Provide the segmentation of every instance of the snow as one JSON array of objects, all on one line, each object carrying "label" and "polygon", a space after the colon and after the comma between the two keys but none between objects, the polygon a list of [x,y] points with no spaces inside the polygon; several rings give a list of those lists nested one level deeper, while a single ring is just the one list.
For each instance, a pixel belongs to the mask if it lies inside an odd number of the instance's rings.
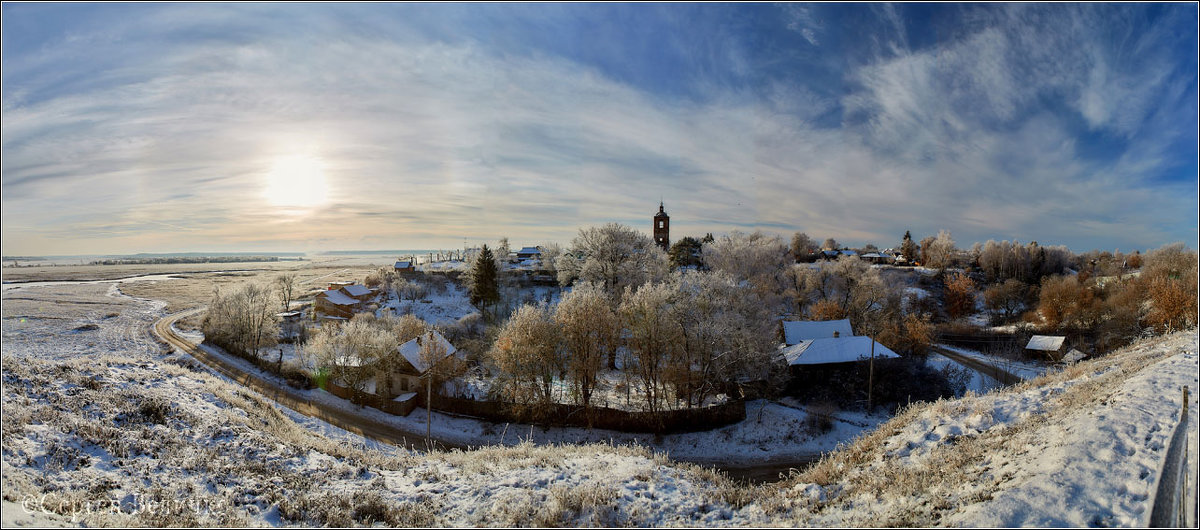
[{"label": "snow", "polygon": [[999,368],[1025,380],[1033,379],[1052,370],[1052,366],[1036,361],[1019,361],[985,354],[974,350],[943,344],[937,344],[937,347],[952,351],[956,353]]},{"label": "snow", "polygon": [[851,337],[853,333],[849,319],[818,321],[783,321],[782,324],[784,333],[785,343],[789,345],[794,345],[806,340],[825,338],[833,338],[836,334],[840,337]]},{"label": "snow", "polygon": [[[423,374],[429,367],[421,355],[421,346],[419,338],[414,338],[400,345],[397,350],[419,373]],[[452,345],[438,331],[433,331],[424,338],[427,340],[431,337],[439,343],[444,353],[442,359],[447,357],[456,353],[456,348]]]},{"label": "snow", "polygon": [[340,306],[352,306],[357,304],[360,302],[344,294],[338,290],[328,290],[323,292],[324,299],[330,303]]},{"label": "snow", "polygon": [[1061,347],[1066,338],[1062,336],[1053,336],[1033,335],[1025,348],[1030,350],[1045,351],[1058,351]]},{"label": "snow", "polygon": [[358,284],[353,284],[342,287],[346,294],[352,297],[356,297],[363,296],[370,294],[371,290],[364,285]]},{"label": "snow", "polygon": [[[1180,410],[1179,388],[1184,384],[1196,389],[1197,358],[1193,333],[1190,346],[1185,338],[1169,346],[1180,350],[1179,354],[1169,357],[1123,382],[1096,407],[1069,411],[1039,432],[1040,446],[1027,452],[1028,458],[1013,467],[1010,485],[996,494],[991,502],[972,505],[953,519],[975,526],[1017,527],[1024,526],[1144,526],[1148,524],[1149,508],[1165,449]],[[1195,437],[1195,422],[1190,422],[1191,437]],[[1024,410],[1014,410],[1010,414],[1032,413]]]},{"label": "snow", "polygon": [[400,299],[393,293],[380,308],[380,313],[389,311],[397,315],[412,314],[431,324],[451,324],[472,313],[478,313],[477,309],[470,303],[469,294],[455,283],[449,283],[443,292],[439,292],[435,289],[431,288],[424,299],[417,301]]},{"label": "snow", "polygon": [[869,337],[854,336],[850,337],[826,338],[806,340],[794,345],[783,348],[782,353],[789,365],[805,365],[828,364],[859,361],[871,358],[872,354],[877,358],[899,358],[900,356],[882,344],[874,341]]},{"label": "snow", "polygon": [[[894,419],[836,412],[831,432],[810,431],[804,405],[787,400],[749,402],[746,421],[709,432],[661,436],[485,423],[433,414],[437,436],[505,445],[477,450],[420,454],[372,442],[276,405],[163,349],[147,332],[164,304],[124,296],[111,284],[74,284],[5,291],[3,312],[4,406],[3,470],[5,491],[18,501],[4,503],[4,527],[27,521],[18,503],[24,494],[46,494],[49,500],[119,501],[123,506],[150,506],[155,497],[188,500],[186,509],[167,515],[132,512],[54,515],[30,524],[86,524],[90,526],[347,526],[374,522],[355,518],[355,508],[375,499],[391,509],[386,526],[971,526],[1145,526],[1167,440],[1178,418],[1180,386],[1198,387],[1197,336],[1195,330],[1149,340],[1011,388],[911,407]],[[646,446],[669,452],[673,459],[759,463],[797,461],[827,451],[827,462],[785,481],[756,488],[732,485],[706,472],[648,452]],[[424,410],[403,419],[355,406],[318,390],[308,394],[352,411],[379,415],[423,433]],[[151,421],[140,409],[157,402],[166,417]],[[1191,455],[1196,455],[1196,422],[1188,423]],[[594,443],[567,447],[552,445],[566,441]],[[1189,458],[1189,477],[1196,477],[1195,458]]]}]

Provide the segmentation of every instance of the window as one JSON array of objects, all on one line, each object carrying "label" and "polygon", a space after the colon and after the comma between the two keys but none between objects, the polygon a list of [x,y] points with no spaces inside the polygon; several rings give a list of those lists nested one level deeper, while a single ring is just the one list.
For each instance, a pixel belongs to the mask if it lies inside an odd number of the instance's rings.
[{"label": "window", "polygon": [[658,223],[658,228],[663,228],[664,226],[664,222],[660,220]]}]

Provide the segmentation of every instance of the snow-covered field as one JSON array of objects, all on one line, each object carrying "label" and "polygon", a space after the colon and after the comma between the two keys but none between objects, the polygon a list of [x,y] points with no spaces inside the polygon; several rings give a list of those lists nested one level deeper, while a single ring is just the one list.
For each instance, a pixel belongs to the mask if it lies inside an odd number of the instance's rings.
[{"label": "snow-covered field", "polygon": [[[3,494],[6,512],[33,498],[60,521],[100,525],[306,525],[473,526],[477,525],[790,526],[1145,526],[1159,465],[1179,408],[1179,386],[1197,384],[1197,336],[1195,330],[1139,343],[1129,348],[1002,391],[912,407],[875,429],[861,427],[863,418],[845,417],[834,426],[863,436],[782,483],[744,487],[707,470],[616,441],[578,446],[528,444],[463,452],[415,453],[374,443],[272,405],[261,397],[194,367],[188,359],[166,352],[148,335],[149,324],[162,313],[160,303],[128,298],[104,285],[75,285],[4,292],[3,332]],[[748,457],[755,442],[771,448],[802,429],[803,413],[785,404],[752,403],[746,421],[707,440],[663,437],[676,456],[719,450],[743,437],[775,436],[738,446]],[[496,438],[532,437],[537,444],[548,443],[547,432],[514,428],[492,432]],[[1196,424],[1190,424],[1194,481]],[[456,419],[435,417],[449,431]],[[423,424],[422,410],[405,420]]]}]

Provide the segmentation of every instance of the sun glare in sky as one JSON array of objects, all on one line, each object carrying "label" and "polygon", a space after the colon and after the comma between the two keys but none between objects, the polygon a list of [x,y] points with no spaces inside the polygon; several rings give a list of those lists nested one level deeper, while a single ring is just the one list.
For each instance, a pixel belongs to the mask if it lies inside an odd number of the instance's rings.
[{"label": "sun glare in sky", "polygon": [[266,177],[265,197],[268,203],[274,206],[286,208],[308,209],[320,206],[327,202],[329,187],[320,159],[310,155],[288,155],[276,159]]}]

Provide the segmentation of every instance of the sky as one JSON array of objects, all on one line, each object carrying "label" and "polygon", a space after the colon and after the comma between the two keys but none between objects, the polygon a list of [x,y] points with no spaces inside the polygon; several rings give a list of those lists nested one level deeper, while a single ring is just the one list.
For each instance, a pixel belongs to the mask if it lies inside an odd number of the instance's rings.
[{"label": "sky", "polygon": [[1185,4],[54,4],[2,4],[2,254],[60,255],[150,252],[452,248],[509,238],[513,247],[556,241],[565,245],[584,227],[616,221],[649,232],[661,199],[671,215],[671,239],[740,230],[835,239],[846,245],[896,246],[907,229],[918,239],[947,229],[960,247],[992,239],[1126,251],[1197,240],[1197,5]]}]

